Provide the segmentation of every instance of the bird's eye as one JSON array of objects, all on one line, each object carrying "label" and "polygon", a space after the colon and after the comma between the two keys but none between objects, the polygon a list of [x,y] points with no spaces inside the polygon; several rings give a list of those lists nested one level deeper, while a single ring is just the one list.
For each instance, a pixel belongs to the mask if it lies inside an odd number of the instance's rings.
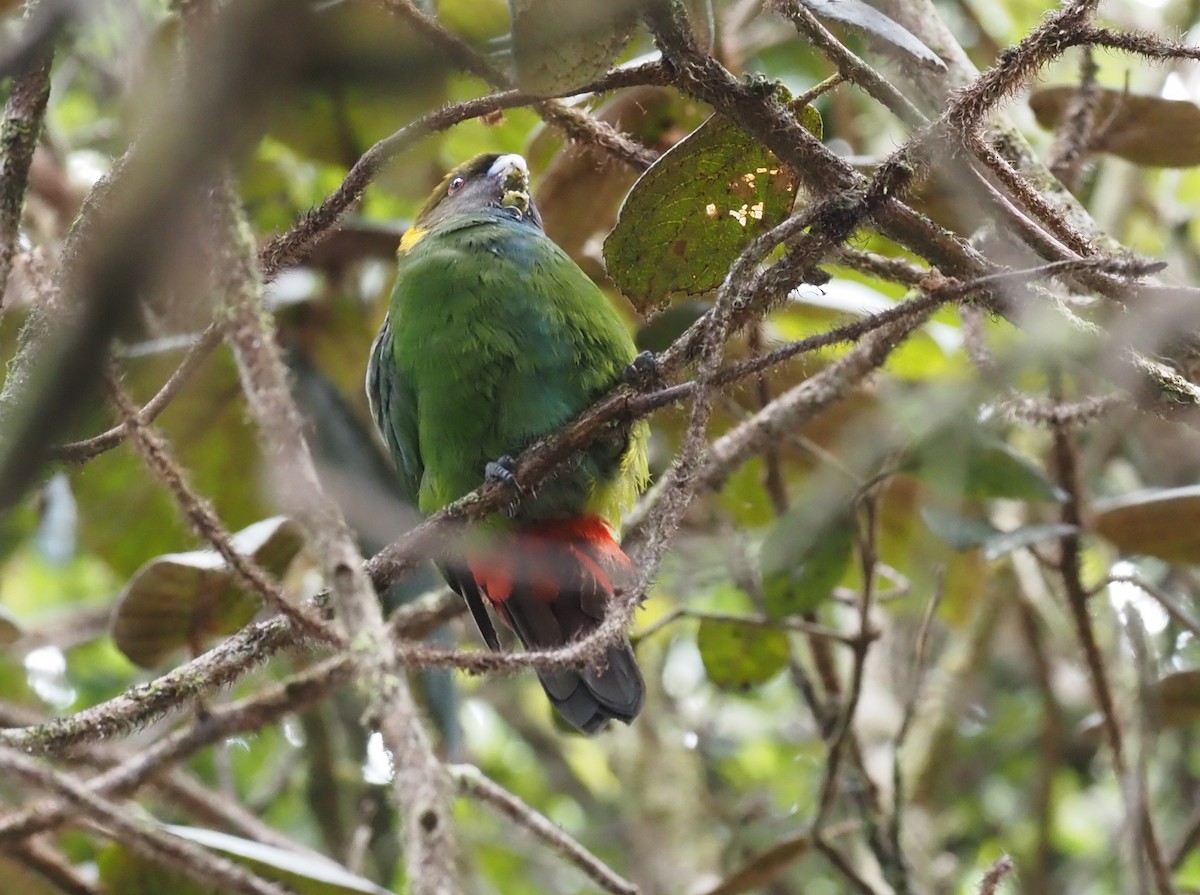
[{"label": "bird's eye", "polygon": [[465,178],[458,176],[451,180],[448,186],[447,195],[453,195],[465,185]]}]

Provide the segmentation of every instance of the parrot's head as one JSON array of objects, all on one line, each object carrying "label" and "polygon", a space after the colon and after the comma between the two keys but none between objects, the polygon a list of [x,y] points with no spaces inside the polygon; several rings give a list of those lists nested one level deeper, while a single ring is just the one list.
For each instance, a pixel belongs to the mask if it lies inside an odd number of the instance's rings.
[{"label": "parrot's head", "polygon": [[492,209],[505,208],[517,219],[530,221],[540,228],[542,224],[540,215],[531,198],[529,170],[524,158],[516,154],[491,154],[480,155],[458,166],[447,174],[422,207],[413,224],[401,240],[401,252],[410,248],[433,228],[459,217],[478,214]]}]

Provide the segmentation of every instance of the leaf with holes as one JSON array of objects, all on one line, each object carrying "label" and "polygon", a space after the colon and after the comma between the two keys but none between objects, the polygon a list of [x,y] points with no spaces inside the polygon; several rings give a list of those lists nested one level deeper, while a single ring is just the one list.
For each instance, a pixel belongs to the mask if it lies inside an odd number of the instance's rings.
[{"label": "leaf with holes", "polygon": [[[678,297],[700,295],[719,286],[732,263],[751,241],[788,217],[794,200],[795,184],[792,175],[770,152],[728,120],[716,114],[658,159],[636,182],[620,209],[617,224],[604,243],[604,255],[610,277],[639,310],[648,311]],[[804,127],[819,137],[822,125],[816,111],[805,106],[796,113]]]},{"label": "leaf with holes", "polygon": [[697,645],[708,677],[717,686],[726,689],[744,690],[770,680],[786,666],[788,655],[788,643],[786,633],[778,629],[737,621],[703,619],[697,635]]},{"label": "leaf with holes", "polygon": [[[120,650],[134,663],[147,668],[156,666],[175,650],[187,646],[198,652],[206,641],[235,632],[249,622],[261,605],[258,597],[242,590],[224,559],[212,549],[156,556],[134,574],[118,602],[113,623],[113,639]],[[282,575],[303,544],[298,526],[287,517],[274,517],[254,524],[232,536],[232,545],[238,553],[252,558],[273,575]]]}]

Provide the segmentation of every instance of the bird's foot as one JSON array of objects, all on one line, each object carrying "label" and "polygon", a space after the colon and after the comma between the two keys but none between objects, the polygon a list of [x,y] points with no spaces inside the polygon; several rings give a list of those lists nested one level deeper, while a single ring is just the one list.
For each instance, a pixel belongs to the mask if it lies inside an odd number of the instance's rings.
[{"label": "bird's foot", "polygon": [[502,512],[506,517],[511,519],[515,516],[523,490],[515,475],[516,461],[510,455],[503,455],[496,460],[488,462],[485,467],[485,481],[502,485],[514,493],[513,498],[502,508]]},{"label": "bird's foot", "polygon": [[657,360],[653,352],[649,351],[642,351],[625,367],[621,378],[623,382],[638,389],[644,389],[659,382],[661,377]]}]

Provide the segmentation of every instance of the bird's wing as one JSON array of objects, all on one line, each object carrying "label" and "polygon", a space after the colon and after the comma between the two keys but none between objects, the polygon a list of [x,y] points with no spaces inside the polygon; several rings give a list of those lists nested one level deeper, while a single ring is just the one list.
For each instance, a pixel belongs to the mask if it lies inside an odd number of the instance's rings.
[{"label": "bird's wing", "polygon": [[394,348],[389,314],[372,344],[366,375],[366,393],[376,425],[396,464],[408,499],[416,506],[424,469],[419,450],[416,395],[402,376],[393,356]]}]

